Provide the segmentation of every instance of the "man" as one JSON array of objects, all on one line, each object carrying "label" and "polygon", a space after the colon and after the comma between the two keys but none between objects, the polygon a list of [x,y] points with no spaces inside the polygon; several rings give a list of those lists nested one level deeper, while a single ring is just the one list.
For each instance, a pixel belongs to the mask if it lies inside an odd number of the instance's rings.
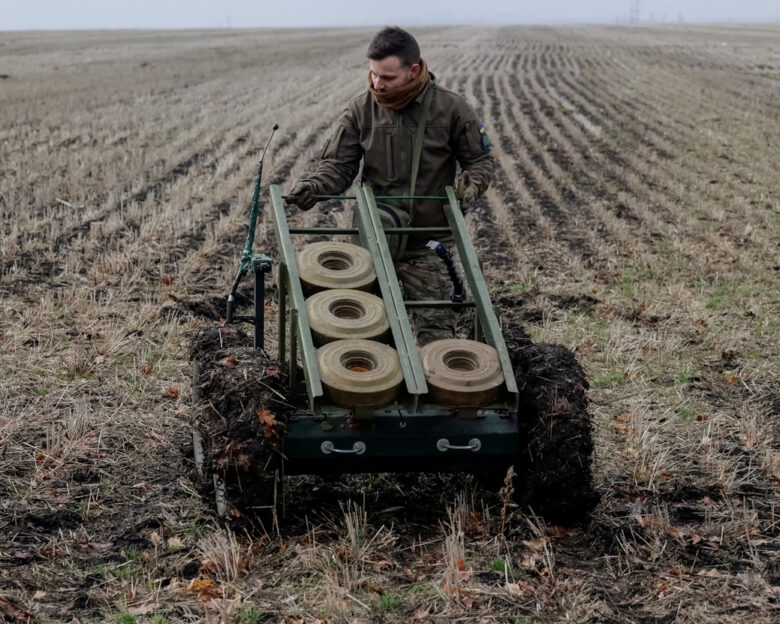
[{"label": "man", "polygon": [[[464,213],[470,209],[492,181],[493,165],[489,142],[474,110],[463,97],[437,85],[420,54],[419,46],[413,36],[398,27],[387,27],[377,33],[368,48],[369,78],[367,91],[351,100],[343,113],[315,171],[297,182],[286,197],[287,202],[307,211],[317,202],[315,195],[338,195],[351,185],[363,160],[362,183],[372,187],[376,195],[406,195],[443,196],[447,185],[454,185]],[[451,284],[444,264],[427,245],[428,238],[391,236],[388,240],[405,299],[449,299]],[[378,203],[385,226],[441,226],[447,224],[441,200],[415,200]],[[456,313],[450,309],[414,309],[411,317],[420,346],[434,340],[455,337]],[[456,164],[463,170],[455,184]],[[417,131],[423,125],[422,141],[417,141]]]}]

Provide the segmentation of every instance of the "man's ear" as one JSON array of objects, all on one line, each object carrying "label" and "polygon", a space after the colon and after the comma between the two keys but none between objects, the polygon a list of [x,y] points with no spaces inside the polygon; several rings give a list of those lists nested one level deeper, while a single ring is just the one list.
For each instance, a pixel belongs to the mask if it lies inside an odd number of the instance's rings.
[{"label": "man's ear", "polygon": [[411,65],[410,69],[412,78],[417,78],[421,71],[421,65],[418,63],[416,63]]}]

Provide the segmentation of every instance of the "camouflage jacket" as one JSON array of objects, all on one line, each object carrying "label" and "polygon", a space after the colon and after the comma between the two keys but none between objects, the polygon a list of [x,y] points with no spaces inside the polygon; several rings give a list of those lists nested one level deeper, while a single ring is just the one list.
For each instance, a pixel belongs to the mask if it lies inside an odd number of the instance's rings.
[{"label": "camouflage jacket", "polygon": [[[339,194],[349,187],[359,171],[362,158],[363,164],[361,183],[371,185],[376,195],[409,195],[414,142],[425,91],[405,109],[397,112],[380,107],[367,90],[351,100],[338,120],[336,128],[322,153],[322,158],[315,171],[301,180],[313,186],[315,194]],[[427,122],[415,191],[415,195],[444,195],[444,187],[454,183],[457,161],[483,193],[493,179],[494,165],[487,140],[474,110],[463,97],[437,85],[432,74],[426,89],[434,89]],[[411,224],[415,226],[437,226],[447,224],[440,201],[419,201],[414,203]]]}]

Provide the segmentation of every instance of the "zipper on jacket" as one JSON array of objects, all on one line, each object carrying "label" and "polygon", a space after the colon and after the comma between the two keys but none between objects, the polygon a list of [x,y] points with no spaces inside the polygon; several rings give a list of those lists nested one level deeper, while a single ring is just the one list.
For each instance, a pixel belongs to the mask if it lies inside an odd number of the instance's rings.
[{"label": "zipper on jacket", "polygon": [[392,140],[392,133],[388,132],[385,135],[385,148],[387,164],[387,172],[388,180],[393,181],[395,178],[394,155],[395,150],[393,149]]}]

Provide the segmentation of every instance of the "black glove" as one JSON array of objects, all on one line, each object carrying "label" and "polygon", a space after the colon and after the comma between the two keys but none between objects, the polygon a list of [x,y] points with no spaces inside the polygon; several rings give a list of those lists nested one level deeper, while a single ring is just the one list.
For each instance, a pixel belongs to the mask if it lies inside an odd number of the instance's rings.
[{"label": "black glove", "polygon": [[289,204],[293,204],[305,211],[311,209],[318,201],[315,197],[314,191],[311,186],[303,182],[297,182],[288,195],[283,196],[283,199]]},{"label": "black glove", "polygon": [[479,196],[479,191],[477,187],[472,181],[468,172],[464,171],[455,183],[454,192],[460,203],[461,210],[464,215],[473,208]]}]

